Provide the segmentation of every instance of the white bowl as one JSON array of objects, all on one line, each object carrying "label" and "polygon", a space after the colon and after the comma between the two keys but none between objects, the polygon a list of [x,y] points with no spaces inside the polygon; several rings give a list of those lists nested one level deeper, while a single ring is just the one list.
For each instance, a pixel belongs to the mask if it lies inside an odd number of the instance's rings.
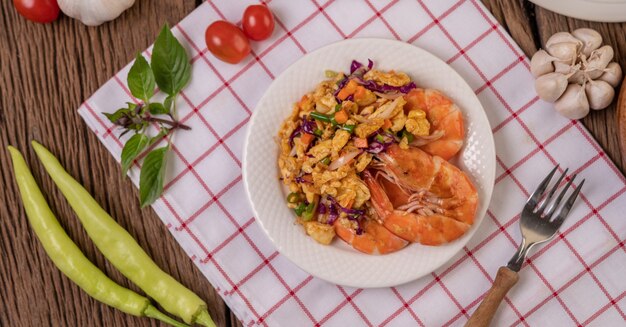
[{"label": "white bowl", "polygon": [[[329,45],[308,54],[296,62],[275,79],[259,102],[251,119],[244,153],[243,176],[246,189],[257,219],[280,253],[312,275],[340,285],[356,287],[387,287],[405,283],[430,273],[445,263],[465,245],[479,226],[485,214],[493,189],[495,170],[495,148],[490,126],[481,104],[472,90],[462,78],[444,62],[424,50],[406,43],[383,39],[351,39]],[[293,104],[323,80],[325,70],[348,71],[353,58],[366,63],[368,58],[373,60],[376,68],[387,70],[398,70],[408,73],[419,87],[440,89],[461,108],[465,121],[466,135],[465,146],[453,161],[472,179],[479,195],[479,204],[474,225],[465,235],[453,242],[436,247],[413,244],[397,252],[379,256],[363,254],[338,240],[328,246],[320,245],[305,234],[302,226],[295,224],[295,214],[286,205],[286,196],[279,178],[277,160],[279,149],[276,139],[281,122],[291,113]]]}]

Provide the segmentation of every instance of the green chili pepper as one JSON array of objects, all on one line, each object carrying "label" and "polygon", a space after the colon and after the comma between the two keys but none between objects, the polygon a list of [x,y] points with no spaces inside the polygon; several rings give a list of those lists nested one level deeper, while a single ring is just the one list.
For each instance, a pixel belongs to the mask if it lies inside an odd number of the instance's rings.
[{"label": "green chili pepper", "polygon": [[342,109],[342,105],[341,104],[337,104],[334,109],[334,111],[335,113],[341,110]]},{"label": "green chili pepper", "polygon": [[117,284],[108,277],[89,260],[65,232],[52,212],[31,173],[21,153],[16,149],[10,146],[8,147],[12,160],[15,177],[29,222],[35,234],[40,241],[44,249],[57,268],[91,297],[116,309],[135,316],[154,318],[176,327],[188,326],[169,317],[150,304],[149,299]]},{"label": "green chili pepper", "polygon": [[352,134],[353,133],[356,126],[357,125],[342,125],[341,128],[342,129],[347,131]]},{"label": "green chili pepper", "polygon": [[411,133],[410,133],[404,129],[402,132],[402,137],[406,137],[409,144],[410,143],[414,140],[414,135]]},{"label": "green chili pepper", "polygon": [[307,205],[305,210],[302,214],[302,216],[303,220],[308,221],[310,221],[313,217],[313,216],[316,211],[317,204],[315,203],[309,203],[311,204]]},{"label": "green chili pepper", "polygon": [[304,211],[306,210],[307,206],[305,203],[300,203],[294,210],[297,216],[301,216]]},{"label": "green chili pepper", "polygon": [[324,122],[331,122],[331,117],[327,115],[314,111],[310,113],[310,116],[316,120],[318,120]]},{"label": "green chili pepper", "polygon": [[97,247],[110,262],[125,276],[137,285],[148,295],[154,299],[167,311],[180,317],[187,323],[196,323],[206,326],[215,326],[208,312],[206,303],[195,294],[159,268],[125,229],[118,225],[115,221],[95,200],[84,187],[70,176],[64,169],[56,158],[44,147],[33,140],[32,144],[37,155],[48,173],[76,213],[86,231]]},{"label": "green chili pepper", "polygon": [[287,197],[287,202],[290,203],[294,204],[299,202],[301,199],[301,194],[296,192],[291,192]]},{"label": "green chili pepper", "polygon": [[317,129],[314,131],[314,135],[319,136],[317,137],[321,137],[323,134],[323,130],[319,129]]},{"label": "green chili pepper", "polygon": [[384,137],[382,135],[378,134],[377,134],[375,138],[378,141],[382,143],[386,142],[385,141]]},{"label": "green chili pepper", "polygon": [[320,161],[322,163],[326,165],[329,165],[331,161],[330,157],[326,157]]}]

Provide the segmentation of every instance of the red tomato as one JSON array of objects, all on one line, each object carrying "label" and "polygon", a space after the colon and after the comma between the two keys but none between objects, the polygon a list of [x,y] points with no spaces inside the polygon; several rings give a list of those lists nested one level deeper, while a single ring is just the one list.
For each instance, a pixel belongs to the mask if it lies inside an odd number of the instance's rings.
[{"label": "red tomato", "polygon": [[243,15],[242,24],[244,33],[252,40],[259,41],[264,40],[270,37],[274,29],[274,18],[272,13],[266,5],[252,5],[247,7]]},{"label": "red tomato", "polygon": [[57,0],[13,0],[13,3],[18,13],[27,19],[35,22],[44,23],[48,23],[53,21],[57,19],[59,15],[60,9],[58,5]]},{"label": "red tomato", "polygon": [[241,30],[241,29],[230,23],[225,21],[215,21],[206,29],[205,38],[208,50],[216,57],[221,60],[233,64],[239,63],[251,52],[249,41]]}]

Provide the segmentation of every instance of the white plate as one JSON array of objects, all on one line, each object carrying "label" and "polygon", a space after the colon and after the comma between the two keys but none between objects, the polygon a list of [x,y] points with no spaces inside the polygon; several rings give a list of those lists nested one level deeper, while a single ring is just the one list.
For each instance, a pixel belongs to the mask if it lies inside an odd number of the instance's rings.
[{"label": "white plate", "polygon": [[[270,86],[258,104],[251,119],[244,153],[243,170],[244,183],[258,221],[280,252],[304,270],[315,276],[337,284],[356,287],[386,287],[402,284],[430,273],[445,263],[463,247],[473,235],[480,224],[486,211],[493,188],[495,169],[495,150],[490,126],[481,104],[472,90],[460,76],[445,63],[426,51],[406,43],[382,39],[351,39],[329,45],[306,55],[283,72]],[[285,196],[279,177],[277,162],[279,148],[275,138],[282,122],[291,112],[293,104],[323,80],[325,70],[348,71],[352,58],[366,63],[368,57],[375,62],[375,67],[385,70],[395,69],[408,73],[419,87],[439,89],[452,98],[461,109],[466,122],[466,144],[455,162],[470,176],[478,191],[480,201],[474,226],[462,237],[451,243],[436,247],[413,244],[397,252],[380,256],[362,254],[338,240],[328,246],[320,245],[305,234],[301,226],[294,224],[294,212],[286,207]]]},{"label": "white plate", "polygon": [[529,0],[532,2],[551,11],[564,15],[580,19],[601,22],[626,22],[626,0]]}]

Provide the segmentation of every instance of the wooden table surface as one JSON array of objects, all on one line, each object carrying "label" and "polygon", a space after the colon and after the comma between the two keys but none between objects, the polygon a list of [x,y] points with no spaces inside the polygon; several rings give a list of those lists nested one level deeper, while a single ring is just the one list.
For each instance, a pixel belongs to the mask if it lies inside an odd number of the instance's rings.
[{"label": "wooden table surface", "polygon": [[[121,179],[119,165],[76,113],[78,106],[117,71],[130,61],[136,52],[147,47],[154,39],[163,23],[176,24],[202,2],[186,0],[182,1],[140,1],[114,21],[97,27],[88,27],[64,16],[52,24],[42,25],[26,21],[15,12],[11,1],[1,1],[2,15],[0,25],[0,244],[0,326],[158,326],[155,321],[127,315],[94,301],[66,278],[53,266],[29,227],[12,176],[11,164],[4,145],[14,145],[23,152],[51,206],[70,236],[94,263],[120,284],[135,289],[97,251],[73,216],[73,212],[44,172],[29,145],[30,140],[40,140],[52,150],[72,175],[78,178],[112,216],[135,237],[157,264],[206,300],[211,314],[218,326],[242,326],[179,246],[151,209],[139,209],[137,191],[128,179]],[[626,67],[626,24],[593,23],[564,17],[521,0],[482,0],[485,4],[521,47],[530,56],[555,32],[584,27],[594,28],[602,34],[605,43],[615,47],[616,59],[622,67]],[[626,166],[620,159],[614,103],[609,109],[592,113],[582,121],[622,171]]]}]

